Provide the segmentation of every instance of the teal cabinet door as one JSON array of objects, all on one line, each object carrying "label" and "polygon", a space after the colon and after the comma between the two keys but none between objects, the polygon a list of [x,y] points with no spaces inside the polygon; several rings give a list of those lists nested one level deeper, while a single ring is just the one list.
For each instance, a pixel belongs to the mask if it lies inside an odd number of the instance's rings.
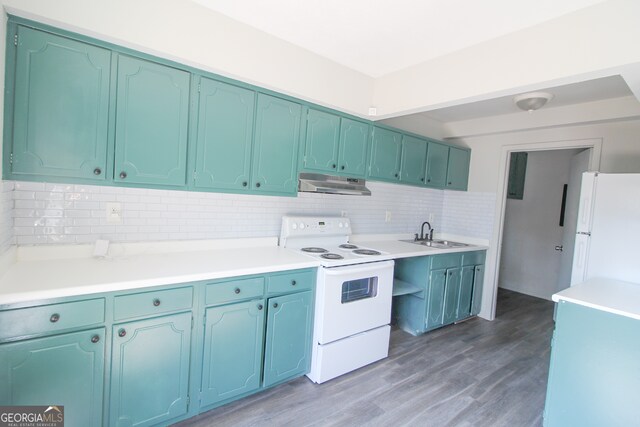
[{"label": "teal cabinet door", "polygon": [[265,349],[264,372],[264,386],[266,387],[301,374],[307,373],[309,369],[312,331],[312,295],[311,291],[307,291],[269,299],[268,304],[267,327]]},{"label": "teal cabinet door", "polygon": [[393,182],[398,182],[399,178],[400,161],[401,153],[401,144],[402,134],[385,129],[375,127],[373,133],[369,170],[368,178]]},{"label": "teal cabinet door", "polygon": [[78,178],[103,181],[106,173],[107,155],[111,51],[48,33],[18,26],[15,78],[15,93],[13,117],[13,136],[11,173],[17,178],[38,175],[54,177]]},{"label": "teal cabinet door", "polygon": [[109,424],[113,426],[146,426],[160,424],[187,413],[188,407],[188,390],[191,332],[191,312],[121,324],[113,326],[110,410]]},{"label": "teal cabinet door", "polygon": [[528,153],[524,152],[517,152],[515,153],[511,153],[510,158],[508,181],[508,187],[507,198],[523,200],[526,172]]},{"label": "teal cabinet door", "polygon": [[235,86],[202,77],[200,84],[197,118],[195,175],[194,186],[201,188],[241,191],[249,189],[251,152],[252,148],[255,101],[255,92]]},{"label": "teal cabinet door", "polygon": [[456,320],[461,274],[460,276],[461,268],[451,268],[447,270],[444,300],[443,324],[446,325],[452,323]]},{"label": "teal cabinet door", "polygon": [[429,282],[427,292],[427,308],[426,329],[432,329],[443,325],[444,300],[447,276],[447,270],[432,270],[429,275]]},{"label": "teal cabinet door", "polygon": [[407,135],[403,135],[402,140],[401,169],[401,174],[400,181],[404,183],[422,185],[425,180],[425,170],[427,150],[427,142],[423,140]]},{"label": "teal cabinet door", "polygon": [[470,156],[470,151],[453,147],[450,147],[449,152],[449,159],[447,171],[447,183],[446,188],[453,190],[467,190]]},{"label": "teal cabinet door", "polygon": [[475,270],[475,266],[466,266],[461,268],[461,277],[459,287],[459,292],[456,319],[459,320],[467,318],[471,315],[471,307]]},{"label": "teal cabinet door", "polygon": [[260,388],[263,348],[265,313],[264,300],[251,301],[206,309],[203,366],[201,388],[201,406],[208,406],[254,390]]},{"label": "teal cabinet door", "polygon": [[186,182],[186,164],[190,76],[188,72],[151,62],[126,56],[120,56],[118,61],[115,145],[115,161],[114,180],[119,183],[154,184],[176,186],[183,186]]},{"label": "teal cabinet door", "polygon": [[346,118],[341,118],[339,154],[338,164],[339,168],[338,173],[341,175],[360,178],[364,178],[366,174],[367,157],[370,137],[369,124]]},{"label": "teal cabinet door", "polygon": [[102,426],[104,360],[105,346],[104,341],[105,333],[104,328],[49,337],[15,342],[0,345],[0,406],[11,405],[64,405],[65,425],[71,427]]},{"label": "teal cabinet door", "polygon": [[264,94],[258,94],[253,159],[251,189],[273,194],[296,195],[298,179],[297,172],[298,151],[300,132],[300,123],[302,111],[302,105]]},{"label": "teal cabinet door", "polygon": [[449,156],[449,147],[440,144],[429,142],[428,149],[426,167],[426,180],[425,185],[434,188],[445,188],[446,185],[448,160]]},{"label": "teal cabinet door", "polygon": [[304,168],[308,170],[315,171],[335,173],[338,167],[338,150],[340,138],[340,117],[335,115],[309,108],[307,116],[307,122],[305,146]]},{"label": "teal cabinet door", "polygon": [[474,270],[473,289],[472,298],[471,315],[478,315],[481,309],[482,298],[484,278],[484,265],[475,265]]}]

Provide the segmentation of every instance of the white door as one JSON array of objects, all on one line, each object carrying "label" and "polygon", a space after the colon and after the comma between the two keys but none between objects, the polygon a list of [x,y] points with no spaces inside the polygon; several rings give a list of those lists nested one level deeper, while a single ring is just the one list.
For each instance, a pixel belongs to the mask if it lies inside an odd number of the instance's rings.
[{"label": "white door", "polygon": [[571,160],[571,167],[569,173],[562,240],[562,249],[557,287],[556,290],[560,291],[570,286],[571,282],[572,267],[578,217],[578,209],[580,201],[580,193],[582,178],[582,174],[588,170],[591,153],[592,149],[587,149],[573,156]]}]

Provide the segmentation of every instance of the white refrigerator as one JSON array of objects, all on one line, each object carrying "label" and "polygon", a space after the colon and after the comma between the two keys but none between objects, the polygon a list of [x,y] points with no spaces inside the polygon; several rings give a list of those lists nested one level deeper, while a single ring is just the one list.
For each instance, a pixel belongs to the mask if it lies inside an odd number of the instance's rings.
[{"label": "white refrigerator", "polygon": [[582,179],[571,281],[572,286],[593,277],[603,277],[632,282],[640,283],[640,174],[612,174],[592,172],[585,172]]}]

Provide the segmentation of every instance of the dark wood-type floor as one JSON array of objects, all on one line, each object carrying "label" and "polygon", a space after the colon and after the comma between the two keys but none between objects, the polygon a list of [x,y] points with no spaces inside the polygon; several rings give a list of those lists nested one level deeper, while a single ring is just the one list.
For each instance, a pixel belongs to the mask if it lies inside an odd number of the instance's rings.
[{"label": "dark wood-type floor", "polygon": [[229,404],[181,423],[181,427],[232,426],[424,426],[432,427],[449,426],[500,427],[541,426],[548,370],[550,343],[553,327],[553,302],[500,289],[496,320],[492,322],[477,318],[437,330],[419,337],[414,337],[396,328],[392,331],[389,358],[320,385],[313,384],[305,377]]}]

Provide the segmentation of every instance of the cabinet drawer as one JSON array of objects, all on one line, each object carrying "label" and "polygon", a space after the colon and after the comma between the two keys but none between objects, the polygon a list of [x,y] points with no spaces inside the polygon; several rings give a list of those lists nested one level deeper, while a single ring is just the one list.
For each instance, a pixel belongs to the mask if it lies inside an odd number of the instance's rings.
[{"label": "cabinet drawer", "polygon": [[165,313],[189,309],[192,307],[193,295],[193,289],[190,287],[184,288],[147,292],[114,297],[114,320],[119,320]]},{"label": "cabinet drawer", "polygon": [[475,251],[473,252],[469,252],[463,253],[462,257],[463,255],[462,265],[471,265],[484,264],[485,255],[485,251]]},{"label": "cabinet drawer", "polygon": [[267,278],[267,293],[277,293],[288,292],[311,289],[315,278],[315,271],[303,270],[301,271],[294,271],[281,274],[276,274],[272,275]]},{"label": "cabinet drawer", "polygon": [[445,268],[449,268],[458,267],[460,264],[461,258],[461,254],[444,254],[442,255],[433,255],[431,263],[431,269],[433,270]]},{"label": "cabinet drawer", "polygon": [[206,286],[206,296],[205,300],[207,305],[215,305],[257,297],[261,297],[264,292],[264,277],[258,277],[256,278],[250,278],[213,283]]},{"label": "cabinet drawer", "polygon": [[58,331],[103,323],[104,321],[105,306],[103,298],[97,299],[18,309],[0,312],[0,340],[17,337],[39,334],[54,333]]}]

